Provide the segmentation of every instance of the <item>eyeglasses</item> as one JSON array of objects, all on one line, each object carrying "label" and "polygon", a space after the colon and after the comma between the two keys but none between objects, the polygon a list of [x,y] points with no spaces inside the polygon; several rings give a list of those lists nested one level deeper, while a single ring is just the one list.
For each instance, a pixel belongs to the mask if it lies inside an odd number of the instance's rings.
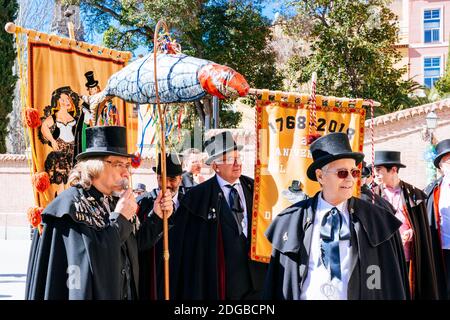
[{"label": "eyeglasses", "polygon": [[236,157],[230,156],[223,159],[224,158],[215,160],[216,163],[221,164],[235,164],[235,163],[239,165],[240,164],[242,164],[242,157]]},{"label": "eyeglasses", "polygon": [[350,170],[344,169],[340,169],[333,171],[324,171],[327,172],[331,172],[337,174],[338,178],[342,179],[346,179],[349,175],[349,172],[353,178],[357,178],[359,177],[361,172],[359,169],[355,168]]},{"label": "eyeglasses", "polygon": [[128,171],[132,170],[131,169],[131,163],[127,162],[126,164],[121,162],[114,162],[107,160],[103,160],[103,161],[108,163],[115,168],[126,169]]}]

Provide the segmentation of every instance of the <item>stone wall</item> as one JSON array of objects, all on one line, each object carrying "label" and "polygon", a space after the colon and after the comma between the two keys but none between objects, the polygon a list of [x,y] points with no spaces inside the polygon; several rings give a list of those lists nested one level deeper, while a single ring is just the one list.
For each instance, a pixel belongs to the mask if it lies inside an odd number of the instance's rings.
[{"label": "stone wall", "polygon": [[[401,152],[401,159],[406,168],[401,169],[399,174],[401,179],[422,189],[427,186],[427,173],[426,168],[427,164],[424,158],[424,155],[429,142],[423,139],[423,132],[426,126],[426,117],[428,112],[434,110],[438,117],[438,125],[434,132],[434,138],[438,141],[450,138],[450,104],[442,105],[442,108],[436,108],[436,105],[431,104],[406,110],[376,118],[376,125],[374,126],[375,144],[375,150],[389,150]],[[371,163],[372,155],[372,137],[370,127],[370,121],[366,121],[366,126],[364,148],[365,157],[366,162]]]}]

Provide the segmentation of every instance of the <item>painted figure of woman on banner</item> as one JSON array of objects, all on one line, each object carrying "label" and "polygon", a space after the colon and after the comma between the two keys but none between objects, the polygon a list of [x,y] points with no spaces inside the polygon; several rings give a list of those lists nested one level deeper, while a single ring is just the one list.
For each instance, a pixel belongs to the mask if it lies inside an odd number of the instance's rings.
[{"label": "painted figure of woman on banner", "polygon": [[80,113],[78,105],[79,101],[79,96],[68,86],[58,88],[52,92],[51,105],[44,108],[44,114],[38,136],[41,142],[50,146],[52,150],[47,156],[44,164],[45,170],[50,175],[50,183],[60,185],[57,194],[64,189],[64,185],[67,183],[68,175],[73,165],[74,148],[76,144],[76,131]]}]

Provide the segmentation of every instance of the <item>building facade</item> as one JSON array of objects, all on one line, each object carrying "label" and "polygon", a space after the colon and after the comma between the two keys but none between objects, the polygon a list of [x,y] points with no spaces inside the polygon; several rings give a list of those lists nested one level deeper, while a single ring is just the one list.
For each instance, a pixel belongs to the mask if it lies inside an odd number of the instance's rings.
[{"label": "building facade", "polygon": [[444,74],[446,64],[448,57],[448,53],[450,26],[450,1],[416,0],[393,0],[389,8],[398,16],[399,35],[399,39],[396,46],[402,55],[402,60],[396,65],[399,67],[407,66],[407,71],[404,76],[405,80],[411,78],[417,82],[429,88],[433,87],[435,82]]}]

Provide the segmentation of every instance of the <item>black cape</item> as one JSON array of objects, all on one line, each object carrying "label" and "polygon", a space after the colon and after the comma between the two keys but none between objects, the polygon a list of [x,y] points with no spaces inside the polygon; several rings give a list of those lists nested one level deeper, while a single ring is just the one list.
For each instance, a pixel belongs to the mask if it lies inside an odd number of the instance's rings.
[{"label": "black cape", "polygon": [[435,203],[435,192],[439,192],[441,181],[442,183],[442,177],[434,181],[425,188],[424,191],[426,195],[426,204],[428,216],[428,220],[430,225],[430,230],[432,245],[433,256],[435,260],[437,282],[438,286],[439,296],[440,299],[450,299],[449,288],[447,288],[447,277],[450,276],[446,274],[446,268],[443,256],[442,246],[441,239],[440,228],[437,221],[436,214],[436,209],[438,204]]},{"label": "black cape", "polygon": [[[408,219],[414,232],[409,270],[409,279],[411,294],[411,298],[415,300],[428,299],[439,299],[439,293],[435,259],[433,252],[433,245],[429,225],[428,217],[425,200],[426,196],[423,191],[401,180],[400,185],[402,191],[402,195],[405,202]],[[381,196],[383,191],[381,187],[377,186],[373,191]]]},{"label": "black cape", "polygon": [[[400,221],[390,213],[365,201],[355,198],[350,198],[348,207],[351,219],[351,250],[353,266],[348,286],[348,300],[360,299],[364,300],[387,299],[409,299],[409,292],[404,253],[398,229],[401,225]],[[267,237],[272,244],[273,249],[263,295],[263,299],[286,300],[300,300],[302,286],[307,276],[312,233],[312,229],[319,193],[312,198],[297,203],[281,212],[272,223],[266,233]],[[370,289],[366,284],[371,274],[368,270],[375,265],[380,267],[380,289]]]},{"label": "black cape", "polygon": [[[172,231],[177,234],[181,250],[174,251],[171,255],[173,266],[171,273],[171,295],[174,299],[217,300],[222,299],[223,290],[227,280],[227,274],[222,279],[220,270],[224,270],[225,256],[223,249],[222,227],[219,221],[223,203],[225,199],[215,176],[208,180],[190,189],[184,197],[176,214]],[[259,297],[262,289],[267,268],[267,264],[253,261],[249,259],[250,245],[247,249],[247,261],[253,292]],[[251,236],[251,230],[253,194],[253,179],[241,175],[240,180],[246,198],[248,226],[248,235]]]},{"label": "black cape", "polygon": [[138,262],[138,246],[152,246],[161,234],[162,228],[162,221],[156,215],[145,224],[141,225],[138,232],[134,235],[135,225],[117,213],[108,214],[102,203],[102,194],[93,187],[87,192],[80,187],[70,187],[53,200],[45,209],[42,215],[43,230],[41,236],[36,229],[33,237],[29,259],[26,286],[25,298],[34,300],[49,299],[67,300],[106,299],[136,299],[139,279]]},{"label": "black cape", "polygon": [[360,198],[370,203],[372,203],[373,199],[376,200],[374,204],[390,212],[395,215],[395,211],[394,207],[390,204],[390,202],[386,200],[377,194],[374,193],[369,186],[365,185],[364,184],[361,188],[361,193]]},{"label": "black cape", "polygon": [[[154,247],[148,248],[140,248],[138,257],[139,259],[139,299],[144,300],[164,300],[164,270],[163,247],[163,240],[162,236],[156,243]],[[157,188],[149,192],[147,192],[137,198],[137,202],[139,206],[138,216],[142,224],[148,219],[148,215],[153,209],[154,202],[157,196]],[[169,259],[169,274],[172,278],[173,272],[173,260],[172,253],[181,249],[179,235],[172,230],[175,218],[177,213],[176,210],[169,219],[169,254],[171,255]],[[186,191],[181,185],[178,191],[178,201],[181,201]]]}]

